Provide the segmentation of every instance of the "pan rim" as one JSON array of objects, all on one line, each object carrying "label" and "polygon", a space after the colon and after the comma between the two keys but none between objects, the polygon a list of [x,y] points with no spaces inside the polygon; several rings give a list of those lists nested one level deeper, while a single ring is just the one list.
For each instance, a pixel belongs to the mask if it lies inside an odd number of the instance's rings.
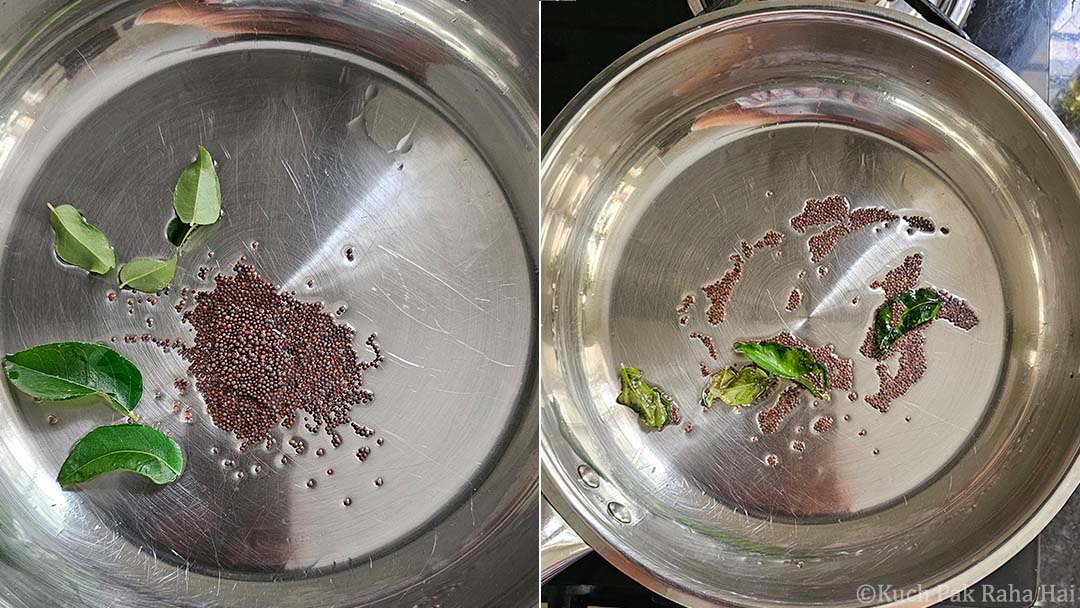
[{"label": "pan rim", "polygon": [[[1074,167],[1070,174],[1073,190],[1080,190],[1080,147],[1038,94],[1009,68],[971,42],[897,11],[841,0],[766,0],[698,16],[667,30],[633,48],[598,74],[562,109],[542,136],[541,187],[551,170],[553,162],[575,126],[587,120],[590,111],[614,89],[646,63],[704,35],[762,19],[803,18],[835,16],[846,18],[866,19],[884,27],[892,27],[958,58],[996,86],[1041,132],[1042,138],[1063,165]],[[659,594],[693,608],[723,605],[672,584],[645,568],[638,560],[609,541],[605,526],[594,525],[601,517],[592,510],[584,509],[572,497],[575,488],[570,472],[560,471],[549,438],[558,434],[541,428],[541,486],[544,496],[590,547],[637,582]],[[1056,515],[1080,484],[1080,456],[1074,456],[1051,493],[1040,503],[1032,506],[1033,514],[979,560],[945,580],[908,597],[877,605],[893,608],[924,608],[960,592],[986,577],[1028,545]],[[747,605],[795,608],[804,604],[756,601],[741,595],[719,592],[724,601]],[[544,349],[541,355],[542,368],[559,366],[554,349]],[[541,399],[554,402],[558,399],[545,387],[541,371]],[[546,225],[541,226],[541,256],[544,252]],[[553,293],[551,286],[543,285],[543,298]]]}]

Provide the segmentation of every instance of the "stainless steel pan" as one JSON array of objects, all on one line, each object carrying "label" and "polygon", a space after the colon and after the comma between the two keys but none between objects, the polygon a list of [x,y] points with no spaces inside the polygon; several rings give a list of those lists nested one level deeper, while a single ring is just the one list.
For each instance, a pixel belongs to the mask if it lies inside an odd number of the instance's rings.
[{"label": "stainless steel pan", "polygon": [[[1080,482],[1080,174],[1077,147],[1044,103],[1012,72],[966,41],[935,31],[920,21],[854,3],[757,3],[700,17],[642,44],[595,79],[560,116],[547,135],[541,173],[542,343],[541,345],[543,493],[596,551],[648,587],[687,606],[928,606],[976,582],[1033,539]],[[920,251],[926,256],[923,281],[968,298],[982,320],[970,334],[937,324],[927,338],[929,372],[887,415],[838,395],[815,409],[804,403],[777,433],[761,436],[753,412],[719,406],[705,413],[696,405],[703,384],[698,362],[715,366],[735,360],[726,350],[736,340],[790,331],[856,360],[856,390],[863,395],[877,389],[873,364],[857,354],[881,292],[868,288],[873,279]],[[824,263],[831,270],[819,281],[802,236],[787,225],[805,200],[835,194],[848,196],[853,206],[884,206],[901,214],[931,216],[950,233],[908,234],[902,223],[853,234]],[[693,428],[646,432],[634,413],[615,403],[620,363],[642,368],[681,405]],[[721,278],[742,239],[752,239],[775,227],[785,234],[779,253],[750,260],[729,307],[729,318],[717,327],[706,324],[701,287]],[[707,332],[722,353],[715,364],[687,331]],[[686,328],[675,311],[687,292],[699,299]],[[810,423],[822,413],[836,417],[836,427],[820,436],[809,431]],[[784,311],[790,289],[804,294],[799,310]]]},{"label": "stainless steel pan", "polygon": [[[0,402],[0,606],[148,606],[526,606],[535,604],[537,465],[535,361],[536,144],[536,6],[531,0],[301,1],[28,0],[0,3],[0,286],[0,347],[6,352],[53,340],[103,341],[148,331],[161,336],[188,335],[170,308],[180,287],[204,288],[200,265],[213,275],[246,254],[261,274],[304,299],[349,307],[341,317],[363,336],[375,330],[388,354],[387,365],[366,377],[376,397],[355,416],[386,439],[362,465],[353,455],[362,439],[351,436],[339,450],[301,431],[311,447],[288,466],[280,466],[281,449],[237,452],[237,441],[213,426],[196,394],[181,399],[195,411],[193,425],[172,414],[173,378],[183,375],[184,362],[140,342],[117,346],[143,369],[147,391],[139,413],[180,440],[188,467],[179,482],[159,489],[122,476],[101,479],[75,492],[61,492],[54,477],[71,444],[91,427],[116,420],[107,408],[74,409],[34,403],[3,383]],[[169,253],[163,230],[170,216],[171,185],[201,142],[219,162],[226,216],[181,262],[172,298],[155,306],[105,298],[115,283],[61,266],[53,257],[46,202],[74,204],[107,233],[121,258]]]}]

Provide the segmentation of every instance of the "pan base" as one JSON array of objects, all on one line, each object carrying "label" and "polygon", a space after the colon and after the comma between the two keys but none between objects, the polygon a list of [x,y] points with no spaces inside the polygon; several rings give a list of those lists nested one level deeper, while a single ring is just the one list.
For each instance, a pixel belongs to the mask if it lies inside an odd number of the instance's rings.
[{"label": "pan base", "polygon": [[[619,363],[638,367],[682,402],[683,418],[695,427],[689,435],[676,428],[647,434],[631,411],[613,404],[614,442],[644,442],[662,463],[663,478],[693,487],[688,511],[728,508],[775,520],[835,520],[880,509],[913,494],[947,470],[947,464],[971,442],[991,400],[1004,353],[1003,297],[992,251],[980,227],[953,186],[913,152],[873,134],[840,125],[785,123],[714,145],[707,133],[668,153],[656,179],[656,194],[627,233],[620,259],[608,261],[614,270],[605,311],[610,335],[609,368],[617,370]],[[854,402],[847,391],[834,391],[829,402],[801,393],[798,406],[770,434],[760,431],[757,415],[775,404],[779,390],[754,407],[733,408],[719,404],[706,412],[696,405],[704,383],[698,364],[714,369],[747,361],[730,350],[735,341],[770,337],[787,330],[812,345],[832,344],[839,356],[854,361]],[[864,400],[880,389],[874,361],[858,353],[876,308],[884,301],[883,291],[869,286],[914,253],[925,259],[919,285],[947,290],[968,300],[980,316],[979,325],[969,333],[940,320],[926,330],[927,371],[921,379],[883,415]],[[877,223],[842,237],[826,257],[813,262],[807,241],[830,225],[795,231],[789,220],[803,211],[805,200],[844,195],[853,207],[883,207],[900,216],[926,216],[949,232],[910,232],[906,221]],[[771,230],[784,234],[780,247],[759,249],[746,259],[721,323],[709,323],[710,300],[702,288],[722,279],[734,267],[730,257]],[[683,326],[676,311],[686,294],[697,298]],[[716,361],[692,333],[709,337],[717,350]],[[835,421],[826,432],[814,432],[814,423],[825,416]],[[949,362],[964,358],[968,372],[957,377]],[[787,311],[791,291],[798,290],[802,302]],[[897,357],[891,358],[890,373],[897,372]]]},{"label": "pan base", "polygon": [[[21,194],[7,206],[1,273],[9,298],[0,318],[5,352],[55,340],[99,341],[114,346],[143,370],[146,391],[139,414],[177,439],[188,461],[181,480],[161,489],[121,475],[102,478],[73,493],[59,493],[53,479],[71,444],[92,427],[116,421],[106,408],[71,409],[37,404],[14,393],[3,422],[25,455],[19,466],[31,475],[25,491],[54,518],[60,542],[69,537],[154,556],[186,571],[233,579],[282,579],[368,566],[432,528],[449,510],[469,502],[523,414],[519,391],[530,373],[531,271],[515,218],[489,166],[447,113],[378,66],[316,46],[242,40],[197,52],[195,58],[162,66],[150,47],[126,40],[135,56],[103,57],[72,65],[62,87],[37,91],[44,104],[32,112],[23,107],[27,127],[16,147],[6,187]],[[213,425],[196,391],[179,396],[172,381],[185,377],[185,362],[146,343],[125,344],[125,334],[193,338],[173,309],[181,289],[211,290],[215,273],[228,273],[242,255],[266,278],[305,301],[317,301],[356,330],[356,349],[365,359],[364,339],[376,331],[388,360],[364,377],[376,400],[355,410],[353,420],[377,430],[368,440],[342,428],[345,444],[334,450],[327,436],[296,428],[274,430],[275,447],[238,450],[239,442]],[[170,296],[153,306],[134,293],[107,299],[117,283],[59,265],[53,254],[45,202],[73,204],[108,235],[121,261],[137,256],[171,256],[164,229],[171,216],[171,186],[201,143],[219,163],[225,214],[219,224],[196,237],[182,258]],[[424,548],[435,561],[460,549],[447,537]],[[193,411],[192,424],[171,412],[174,400]],[[290,438],[307,443],[303,455],[289,447]],[[475,510],[475,521],[482,522],[493,504]],[[372,454],[361,463],[355,453],[366,445]],[[394,580],[385,577],[370,584],[373,590]]]}]

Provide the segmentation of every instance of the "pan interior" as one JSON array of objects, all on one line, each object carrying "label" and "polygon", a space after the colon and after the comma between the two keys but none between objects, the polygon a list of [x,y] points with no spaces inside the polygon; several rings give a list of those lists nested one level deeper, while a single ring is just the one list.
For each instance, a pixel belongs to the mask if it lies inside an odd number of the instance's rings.
[{"label": "pan interior", "polygon": [[[1079,220],[1074,165],[1020,101],[977,67],[917,31],[888,20],[810,9],[739,17],[691,30],[678,43],[625,70],[566,122],[547,151],[542,179],[546,314],[552,355],[544,360],[546,457],[577,516],[596,530],[598,546],[624,568],[685,601],[719,601],[750,605],[858,605],[859,584],[894,585],[900,596],[941,582],[978,562],[1031,517],[1071,464],[1077,450],[1075,315],[1077,249],[1067,227]],[[835,391],[830,402],[806,397],[773,434],[759,431],[757,416],[778,398],[753,407],[700,409],[701,363],[713,369],[741,361],[730,350],[736,340],[767,338],[785,330],[855,361],[855,396]],[[875,363],[858,352],[883,293],[869,285],[916,252],[925,260],[919,285],[944,289],[968,301],[980,317],[976,328],[966,332],[940,320],[925,331],[927,374],[883,414],[862,400],[879,389]],[[790,224],[809,198],[845,195],[853,207],[884,207],[899,216],[932,217],[934,232],[919,232],[900,220],[850,233],[821,262],[812,262],[807,240],[828,225],[798,233]],[[647,431],[630,409],[617,404],[620,365],[636,367],[672,396],[693,428]],[[709,323],[704,288],[733,270],[733,253],[745,262],[722,323]],[[782,246],[741,252],[771,229],[783,234]],[[677,308],[688,293],[697,298],[683,325]],[[831,429],[815,433],[814,422],[825,415],[835,421]],[[712,338],[716,361],[692,332]],[[798,308],[785,310],[793,288],[802,294]]]},{"label": "pan interior", "polygon": [[[208,3],[110,3],[89,27],[66,13],[8,68],[7,80],[25,88],[3,90],[0,154],[3,305],[0,332],[4,352],[59,340],[97,341],[114,346],[142,369],[146,391],[139,414],[177,439],[188,461],[181,480],[161,489],[128,477],[104,477],[76,492],[60,492],[53,479],[71,444],[92,427],[117,420],[106,408],[38,405],[5,385],[3,493],[36,554],[65,557],[46,577],[63,588],[61,605],[137,604],[164,595],[195,605],[225,586],[224,602],[269,605],[281,598],[257,582],[293,578],[296,605],[358,605],[431,576],[479,544],[527,494],[528,455],[517,447],[516,481],[486,482],[518,428],[527,423],[533,330],[532,264],[505,183],[453,108],[401,72],[415,70],[437,89],[439,80],[453,78],[483,105],[487,92],[426,32],[398,37],[400,66],[338,48],[347,43],[380,44],[374,18],[407,24],[397,7],[335,8],[318,3],[245,3],[225,8]],[[326,436],[297,427],[274,430],[275,447],[239,450],[239,441],[214,426],[197,392],[178,395],[173,379],[185,377],[186,362],[140,340],[127,345],[124,335],[193,338],[174,310],[182,289],[207,290],[243,256],[267,279],[304,301],[321,302],[337,321],[355,327],[357,352],[369,359],[364,340],[377,331],[387,362],[364,376],[375,401],[354,409],[353,420],[376,430],[367,440],[342,427],[344,443],[335,450]],[[172,216],[171,186],[200,143],[213,153],[221,180],[225,216],[182,255],[171,293],[154,304],[127,291],[110,301],[116,282],[63,266],[54,258],[46,203],[75,205],[110,238],[119,259],[172,255],[163,230]],[[191,424],[171,411],[174,400],[194,412]],[[300,580],[327,573],[336,585]],[[307,443],[302,455],[288,445],[296,437]],[[355,453],[366,445],[372,453],[361,463]],[[492,128],[506,128],[505,117],[493,117]],[[43,586],[21,590],[28,599]]]}]

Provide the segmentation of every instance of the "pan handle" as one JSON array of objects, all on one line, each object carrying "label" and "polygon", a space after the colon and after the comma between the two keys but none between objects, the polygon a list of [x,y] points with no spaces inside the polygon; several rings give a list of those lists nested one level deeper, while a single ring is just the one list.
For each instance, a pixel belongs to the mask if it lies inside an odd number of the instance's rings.
[{"label": "pan handle", "polygon": [[[907,4],[929,23],[938,26],[966,39],[970,39],[964,31],[961,24],[955,23],[946,15],[930,0],[904,0]],[[743,0],[688,0],[689,7],[695,16],[704,12],[727,8],[738,4]]]},{"label": "pan handle", "polygon": [[544,497],[541,506],[541,584],[546,582],[578,559],[591,551],[590,547],[574,532]]}]

